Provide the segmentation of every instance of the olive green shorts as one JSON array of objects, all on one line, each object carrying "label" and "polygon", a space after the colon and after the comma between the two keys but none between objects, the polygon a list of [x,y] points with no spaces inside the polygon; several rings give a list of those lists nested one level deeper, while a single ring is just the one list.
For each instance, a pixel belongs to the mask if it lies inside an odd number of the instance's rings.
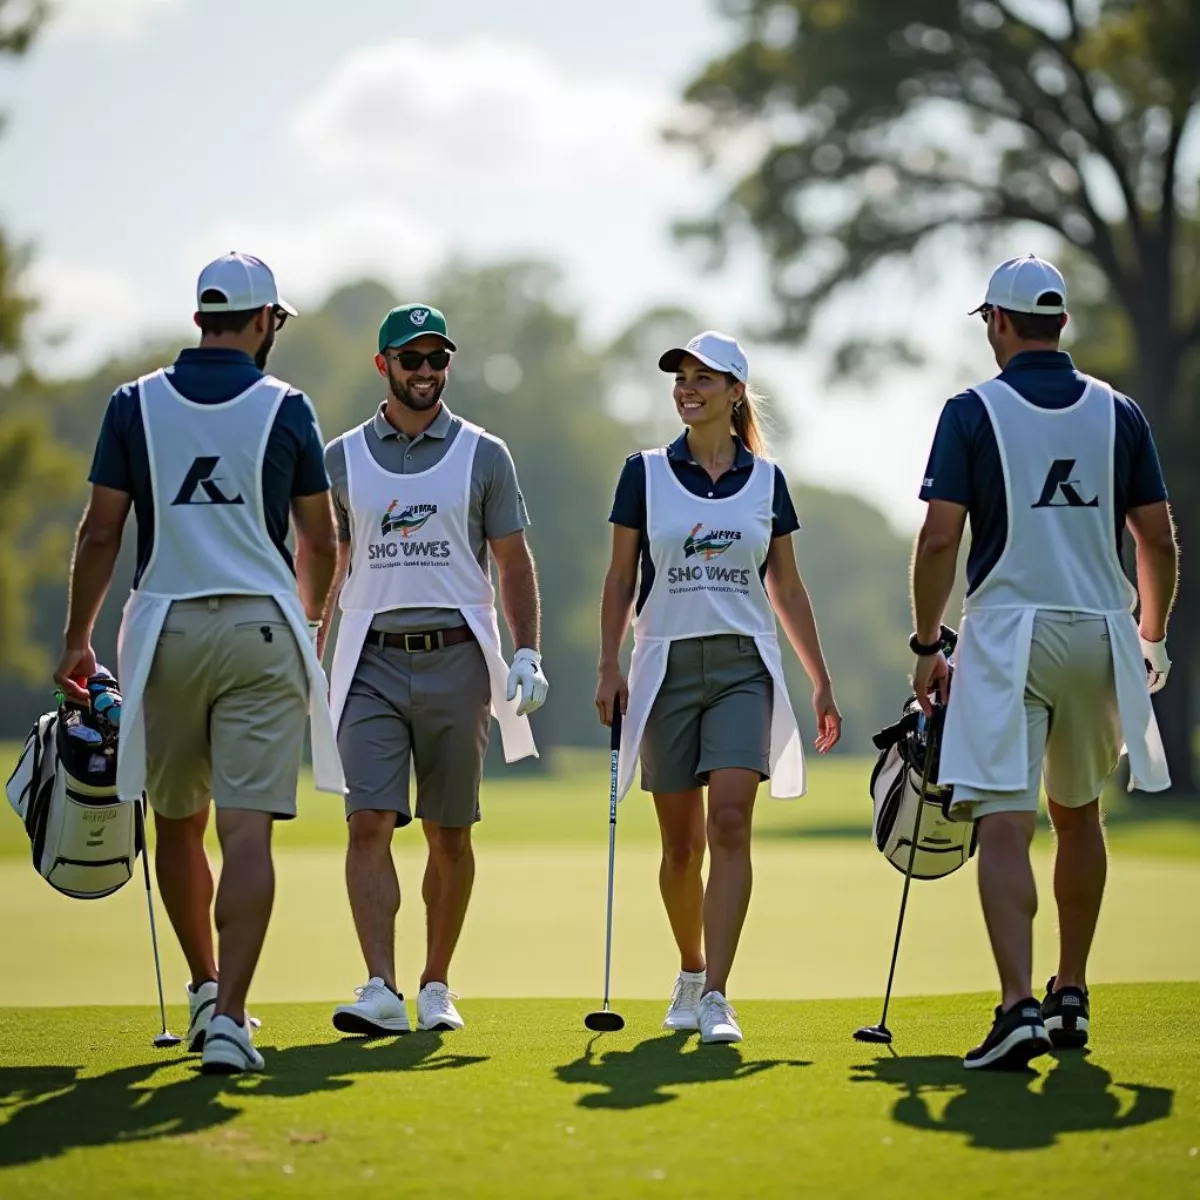
[{"label": "olive green shorts", "polygon": [[955,784],[951,812],[962,820],[1003,812],[1037,812],[1043,778],[1048,796],[1061,807],[1084,807],[1099,798],[1107,779],[1118,764],[1123,739],[1116,699],[1113,660],[1105,617],[1073,612],[1041,611],[1035,618],[1024,699],[1029,773],[1024,790],[1000,793]]},{"label": "olive green shorts", "polygon": [[774,683],[752,638],[734,635],[721,635],[675,641],[671,644],[666,673],[647,721],[640,752],[643,790],[661,794],[688,791],[707,784],[711,771],[736,767],[757,772],[764,780],[769,777],[770,741]]},{"label": "olive green shorts", "polygon": [[267,596],[226,595],[173,602],[160,634],[144,697],[147,756],[147,798],[155,812],[168,819],[187,819],[208,806],[211,797],[218,809],[243,809],[269,813],[278,818],[294,818],[303,744],[308,725],[309,678],[292,629],[275,601]]}]

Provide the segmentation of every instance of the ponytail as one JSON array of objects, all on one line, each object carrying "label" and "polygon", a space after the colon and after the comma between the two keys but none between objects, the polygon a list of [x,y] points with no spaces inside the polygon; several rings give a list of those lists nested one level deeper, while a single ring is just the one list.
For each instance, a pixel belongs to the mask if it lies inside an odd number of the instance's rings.
[{"label": "ponytail", "polygon": [[762,409],[765,401],[765,396],[746,385],[743,396],[733,407],[733,431],[751,453],[760,458],[769,458],[769,448],[766,423]]}]

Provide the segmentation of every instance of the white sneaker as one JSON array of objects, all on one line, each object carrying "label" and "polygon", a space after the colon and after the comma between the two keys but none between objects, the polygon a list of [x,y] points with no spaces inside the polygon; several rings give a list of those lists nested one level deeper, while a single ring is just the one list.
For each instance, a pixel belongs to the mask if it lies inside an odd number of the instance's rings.
[{"label": "white sneaker", "polygon": [[705,972],[688,972],[680,970],[675,983],[670,1005],[662,1025],[664,1029],[678,1031],[693,1031],[699,1029],[698,1016],[698,1009],[705,982]]},{"label": "white sneaker", "polygon": [[252,1044],[249,1019],[245,1025],[237,1025],[229,1016],[220,1015],[211,1017],[206,1032],[200,1068],[203,1074],[218,1075],[238,1074],[248,1071],[261,1071],[264,1067],[264,1060]]},{"label": "white sneaker", "polygon": [[186,1037],[186,1048],[189,1053],[199,1053],[203,1049],[206,1033],[210,1023],[218,994],[218,986],[216,981],[207,981],[194,991],[190,983],[186,985],[189,1008],[189,1025]]},{"label": "white sneaker", "polygon": [[[203,1049],[206,1033],[214,1011],[218,993],[218,983],[210,980],[202,984],[194,991],[190,983],[186,985],[189,1008],[189,1026],[186,1038],[186,1048],[189,1053],[200,1053]],[[252,1030],[261,1028],[261,1020],[246,1013],[247,1023]]]},{"label": "white sneaker", "polygon": [[736,1018],[736,1012],[720,992],[710,991],[701,998],[698,1011],[698,1019],[702,1043],[734,1043],[743,1041],[743,1035]]},{"label": "white sneaker", "polygon": [[420,989],[417,999],[418,1017],[417,1029],[425,1031],[437,1030],[446,1031],[456,1031],[464,1028],[464,1022],[453,1002],[457,998],[457,994],[450,991],[444,983],[430,982]]},{"label": "white sneaker", "polygon": [[410,1019],[403,999],[390,989],[380,977],[372,977],[365,986],[355,989],[356,1001],[336,1007],[332,1018],[334,1027],[341,1032],[369,1036],[410,1033],[411,1029]]}]

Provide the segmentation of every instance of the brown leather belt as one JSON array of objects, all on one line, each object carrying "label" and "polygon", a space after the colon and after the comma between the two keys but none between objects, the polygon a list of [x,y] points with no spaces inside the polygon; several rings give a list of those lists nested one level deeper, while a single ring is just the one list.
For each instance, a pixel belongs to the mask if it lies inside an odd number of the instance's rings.
[{"label": "brown leather belt", "polygon": [[432,631],[399,633],[370,630],[367,635],[366,644],[382,648],[399,649],[409,653],[424,653],[475,640],[475,636],[469,626],[464,626]]}]

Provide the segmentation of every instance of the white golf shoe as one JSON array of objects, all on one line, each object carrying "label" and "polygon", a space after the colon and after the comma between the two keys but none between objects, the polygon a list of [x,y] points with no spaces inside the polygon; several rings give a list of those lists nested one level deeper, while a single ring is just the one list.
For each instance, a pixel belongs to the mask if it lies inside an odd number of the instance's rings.
[{"label": "white golf shoe", "polygon": [[664,1029],[675,1031],[693,1031],[699,1028],[698,1010],[705,983],[705,972],[689,972],[680,970],[676,980],[670,1004],[662,1025]]},{"label": "white golf shoe", "polygon": [[743,1041],[743,1035],[736,1018],[736,1012],[720,992],[710,991],[701,998],[698,1011],[698,1020],[702,1043],[734,1043]]},{"label": "white golf shoe", "polygon": [[[190,983],[186,985],[186,990],[189,1007],[189,1024],[186,1040],[186,1048],[189,1053],[200,1053],[203,1049],[207,1030],[213,1015],[218,994],[218,985],[216,981],[209,980],[194,990]],[[260,1028],[261,1020],[247,1014],[247,1023],[252,1030]]]},{"label": "white golf shoe", "polygon": [[229,1016],[220,1015],[211,1017],[206,1031],[201,1062],[201,1073],[211,1075],[225,1075],[238,1074],[249,1071],[261,1071],[265,1065],[262,1057],[252,1044],[250,1019],[243,1025],[236,1024]]},{"label": "white golf shoe", "polygon": [[418,1029],[424,1031],[456,1031],[464,1028],[464,1022],[453,1001],[458,998],[456,994],[450,991],[444,983],[430,982],[420,989],[417,999],[418,1017]]},{"label": "white golf shoe", "polygon": [[333,1013],[333,1025],[339,1032],[369,1036],[410,1033],[412,1027],[403,998],[394,992],[378,977],[372,977],[367,984],[355,990],[356,1001],[338,1006]]},{"label": "white golf shoe", "polygon": [[189,1006],[189,1026],[186,1038],[186,1048],[189,1053],[199,1053],[203,1049],[206,1033],[211,1021],[217,998],[218,988],[216,981],[209,981],[202,984],[194,991],[190,982],[186,987]]}]

